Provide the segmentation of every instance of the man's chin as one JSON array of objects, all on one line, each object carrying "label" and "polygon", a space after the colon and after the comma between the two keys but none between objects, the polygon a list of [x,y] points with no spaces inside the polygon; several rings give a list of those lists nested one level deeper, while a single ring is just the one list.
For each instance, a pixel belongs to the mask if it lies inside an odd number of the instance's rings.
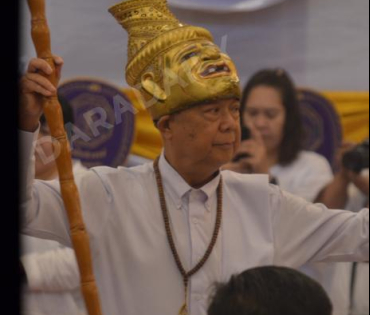
[{"label": "man's chin", "polygon": [[219,168],[228,163],[233,159],[234,155],[234,150],[232,149],[228,150],[222,150],[222,152],[218,153],[215,158],[215,164],[217,164]]}]

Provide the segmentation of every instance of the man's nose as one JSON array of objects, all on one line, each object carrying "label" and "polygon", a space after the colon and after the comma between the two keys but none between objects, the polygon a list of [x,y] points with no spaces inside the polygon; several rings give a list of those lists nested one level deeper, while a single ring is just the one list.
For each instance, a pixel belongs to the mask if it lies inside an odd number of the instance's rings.
[{"label": "man's nose", "polygon": [[240,119],[234,115],[229,111],[225,111],[222,116],[221,129],[223,132],[228,131],[235,131],[240,123]]}]

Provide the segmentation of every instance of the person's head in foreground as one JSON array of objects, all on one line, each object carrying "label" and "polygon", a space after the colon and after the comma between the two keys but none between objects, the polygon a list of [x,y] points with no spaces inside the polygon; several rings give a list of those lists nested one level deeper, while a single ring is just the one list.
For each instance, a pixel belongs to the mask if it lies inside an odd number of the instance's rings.
[{"label": "person's head in foreground", "polygon": [[332,304],[327,294],[320,284],[298,271],[287,268],[277,267],[262,267],[249,270],[237,276],[233,276],[228,283],[219,285],[217,287],[208,311],[208,315],[332,315]]},{"label": "person's head in foreground", "polygon": [[130,0],[112,7],[110,11],[129,34],[129,56],[126,71],[126,79],[129,85],[138,89],[143,97],[146,106],[163,137],[166,157],[176,169],[184,169],[183,173],[187,173],[186,169],[200,170],[204,173],[213,173],[233,157],[240,143],[240,133],[239,114],[241,94],[237,72],[233,61],[215,45],[211,34],[205,29],[180,23],[168,8],[166,0]]}]

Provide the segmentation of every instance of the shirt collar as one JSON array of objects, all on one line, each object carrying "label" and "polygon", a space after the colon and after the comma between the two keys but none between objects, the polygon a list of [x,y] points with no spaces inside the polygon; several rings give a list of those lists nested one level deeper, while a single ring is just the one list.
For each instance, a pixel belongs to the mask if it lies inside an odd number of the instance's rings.
[{"label": "shirt collar", "polygon": [[199,189],[195,189],[190,186],[174,168],[170,165],[165,157],[164,152],[162,152],[159,162],[159,166],[165,189],[175,203],[178,210],[180,210],[182,206],[182,199],[186,196],[189,191],[195,190],[202,191],[206,196],[206,200],[205,204],[208,211],[211,211],[211,203],[212,198],[217,192],[217,190],[221,176],[220,172],[213,180],[212,180],[201,188]]}]

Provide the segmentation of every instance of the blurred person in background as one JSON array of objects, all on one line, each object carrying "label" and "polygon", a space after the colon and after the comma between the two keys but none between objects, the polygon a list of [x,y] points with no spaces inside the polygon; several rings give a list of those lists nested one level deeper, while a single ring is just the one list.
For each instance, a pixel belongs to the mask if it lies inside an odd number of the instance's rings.
[{"label": "blurred person in background", "polygon": [[[332,169],[326,158],[314,152],[303,150],[304,136],[303,126],[297,92],[294,82],[286,71],[282,69],[266,69],[258,72],[250,80],[244,90],[241,105],[241,123],[243,130],[243,140],[239,150],[232,162],[228,163],[223,168],[242,173],[248,173],[269,174],[272,183],[279,185],[281,188],[310,202],[323,202],[326,188],[334,179]],[[349,274],[350,264],[312,263],[303,266],[300,270],[320,282],[328,292],[333,302],[334,308],[334,315],[347,315],[349,311],[350,299],[349,295],[350,279]]]},{"label": "blurred person in background", "polygon": [[333,176],[331,168],[327,160],[317,153],[303,150],[304,133],[296,88],[288,73],[281,69],[267,69],[257,73],[251,78],[244,91],[241,103],[241,122],[244,132],[241,146],[233,161],[223,168],[243,173],[270,174],[272,181],[278,183],[280,187],[311,202],[317,201],[322,189],[333,180]]},{"label": "blurred person in background", "polygon": [[[332,208],[340,207],[353,212],[358,212],[365,207],[369,207],[369,139],[360,144],[348,142],[344,143],[338,155],[337,162],[337,168],[339,169],[332,182],[327,185],[322,193],[321,200],[327,205]],[[369,263],[354,263],[350,271],[351,283],[349,292],[350,294],[351,315],[369,315]]]}]

